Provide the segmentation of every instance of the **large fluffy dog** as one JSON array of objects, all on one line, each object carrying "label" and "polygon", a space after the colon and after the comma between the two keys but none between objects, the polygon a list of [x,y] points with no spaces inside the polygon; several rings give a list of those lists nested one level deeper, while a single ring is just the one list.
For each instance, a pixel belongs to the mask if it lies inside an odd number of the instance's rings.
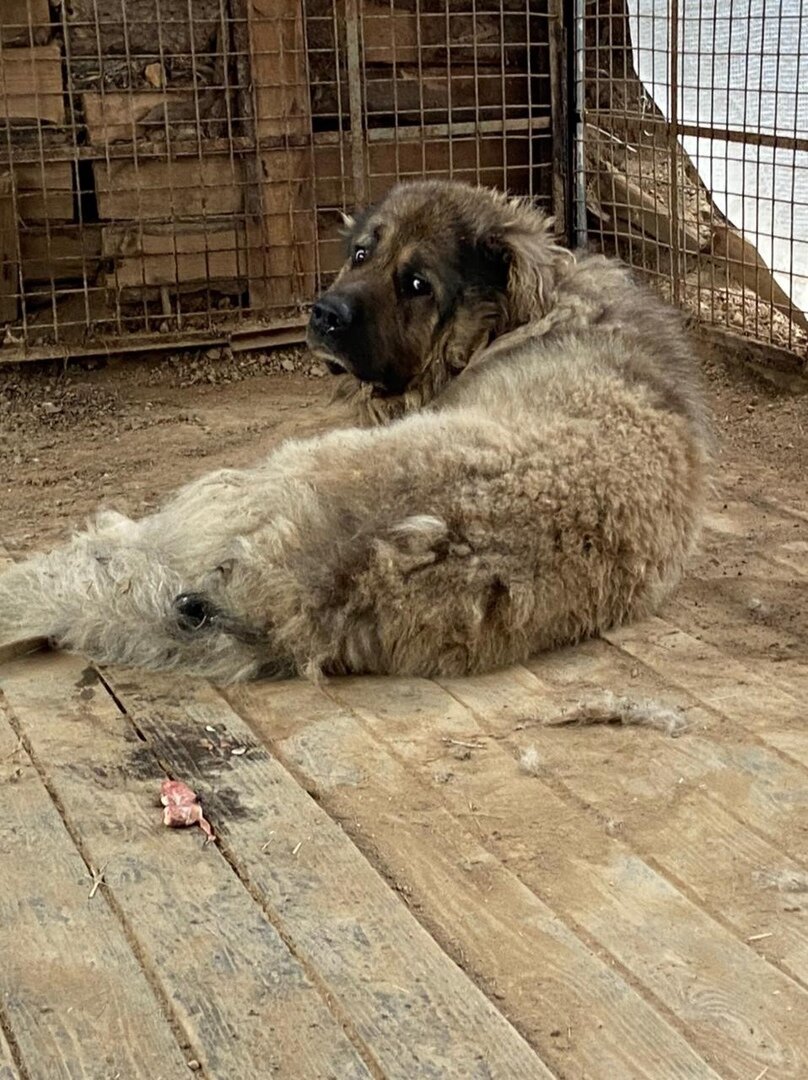
[{"label": "large fluffy dog", "polygon": [[285,444],[252,471],[219,471],[187,486],[158,513],[137,522],[107,512],[65,547],[16,566],[0,578],[0,644],[38,636],[101,661],[188,670],[223,682],[268,673],[368,672],[428,675],[473,672],[524,659],[531,653],[590,635],[653,609],[672,588],[695,541],[706,483],[709,439],[688,342],[677,314],[630,280],[624,268],[601,257],[572,255],[553,244],[545,218],[528,202],[458,184],[425,182],[396,187],[378,207],[349,225],[350,256],[336,283],[313,307],[309,343],[352,388],[366,417],[383,423]]}]

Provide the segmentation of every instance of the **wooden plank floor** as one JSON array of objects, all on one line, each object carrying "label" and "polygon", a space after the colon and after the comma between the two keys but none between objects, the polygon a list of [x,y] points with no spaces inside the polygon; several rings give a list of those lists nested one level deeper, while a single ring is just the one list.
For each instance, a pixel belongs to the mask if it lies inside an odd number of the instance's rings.
[{"label": "wooden plank floor", "polygon": [[[686,583],[660,616],[514,669],[469,680],[341,679],[318,688],[302,682],[248,685],[221,692],[201,682],[88,667],[77,658],[47,653],[13,659],[0,675],[0,1080],[175,1078],[490,1078],[805,1080],[808,1075],[808,684],[808,522],[801,507],[718,499],[710,512],[703,551]],[[168,831],[160,824],[159,785],[166,776],[182,779],[200,792],[219,841],[206,846],[199,830]],[[577,716],[607,720],[623,710],[626,723],[567,723]],[[785,621],[766,617],[774,610],[795,613]]]}]

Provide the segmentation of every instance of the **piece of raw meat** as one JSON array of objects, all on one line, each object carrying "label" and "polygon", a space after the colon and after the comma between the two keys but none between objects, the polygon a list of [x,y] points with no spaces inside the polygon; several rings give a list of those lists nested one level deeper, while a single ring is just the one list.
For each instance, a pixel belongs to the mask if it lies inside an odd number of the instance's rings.
[{"label": "piece of raw meat", "polygon": [[175,828],[192,826],[198,824],[211,842],[216,840],[211,826],[204,816],[196,793],[181,781],[171,780],[164,780],[161,786],[161,802],[164,807],[163,816],[164,825]]}]

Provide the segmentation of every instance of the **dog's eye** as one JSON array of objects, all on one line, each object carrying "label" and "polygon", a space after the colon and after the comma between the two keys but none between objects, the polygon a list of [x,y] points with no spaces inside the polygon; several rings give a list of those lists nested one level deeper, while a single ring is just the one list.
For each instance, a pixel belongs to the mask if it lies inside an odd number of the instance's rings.
[{"label": "dog's eye", "polygon": [[421,297],[431,295],[432,291],[432,287],[428,280],[418,274],[414,274],[405,280],[405,291],[410,295],[416,297]]},{"label": "dog's eye", "polygon": [[359,247],[354,251],[353,258],[353,265],[357,265],[364,262],[368,256],[368,252],[366,248]]}]

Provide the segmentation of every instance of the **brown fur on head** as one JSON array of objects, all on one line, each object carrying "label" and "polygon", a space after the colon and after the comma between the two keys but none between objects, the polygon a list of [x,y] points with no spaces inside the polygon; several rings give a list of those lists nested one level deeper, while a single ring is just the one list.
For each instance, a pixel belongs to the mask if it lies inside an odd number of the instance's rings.
[{"label": "brown fur on head", "polygon": [[550,220],[526,199],[510,198],[496,191],[448,181],[422,181],[395,186],[378,206],[347,222],[348,258],[334,283],[315,303],[307,337],[312,350],[327,362],[332,371],[347,372],[345,392],[358,393],[366,411],[374,420],[383,420],[427,403],[451,377],[464,369],[474,354],[500,335],[543,316],[552,305],[558,272],[572,257],[554,244],[549,231]]}]

